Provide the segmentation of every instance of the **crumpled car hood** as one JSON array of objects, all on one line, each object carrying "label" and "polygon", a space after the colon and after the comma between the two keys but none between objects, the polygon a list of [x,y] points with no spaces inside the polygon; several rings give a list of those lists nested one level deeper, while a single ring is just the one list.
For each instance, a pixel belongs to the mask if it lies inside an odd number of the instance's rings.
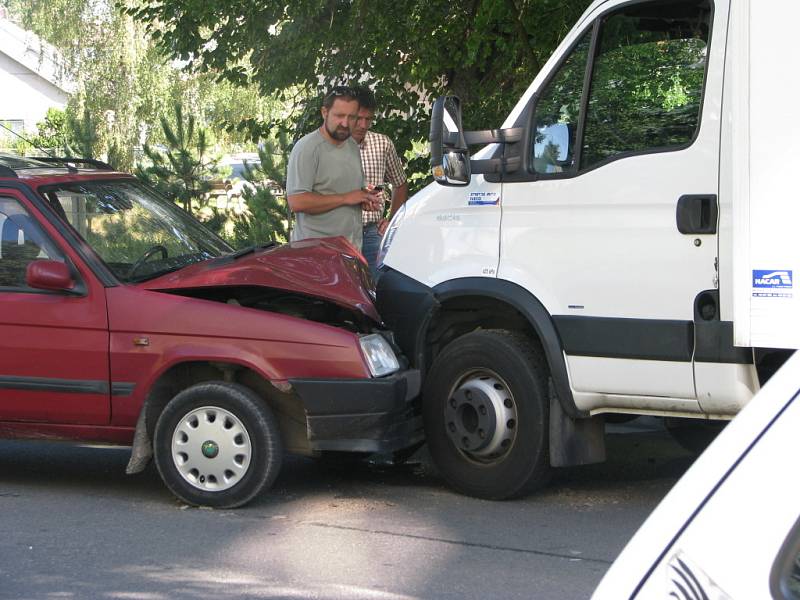
[{"label": "crumpled car hood", "polygon": [[145,289],[166,291],[173,290],[233,286],[259,286],[289,291],[328,300],[344,307],[356,310],[379,324],[381,319],[374,305],[374,290],[371,285],[367,268],[360,254],[342,237],[305,240],[271,248],[260,249],[236,258],[229,256],[208,260],[146,282],[141,285]]}]

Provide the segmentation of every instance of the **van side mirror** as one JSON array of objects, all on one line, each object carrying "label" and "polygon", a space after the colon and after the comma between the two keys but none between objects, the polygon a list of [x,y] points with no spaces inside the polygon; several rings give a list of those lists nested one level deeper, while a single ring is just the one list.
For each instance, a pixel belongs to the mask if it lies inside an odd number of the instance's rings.
[{"label": "van side mirror", "polygon": [[76,283],[68,265],[64,262],[53,260],[39,259],[31,262],[27,265],[26,274],[26,283],[30,288],[54,291],[64,291],[71,292],[75,291]]},{"label": "van side mirror", "polygon": [[552,173],[561,172],[565,166],[569,166],[573,149],[569,147],[570,135],[568,125],[563,123],[555,123],[548,125],[541,125],[537,123],[534,144],[533,163],[536,173]]},{"label": "van side mirror", "polygon": [[453,96],[446,96],[436,99],[432,111],[430,135],[431,153],[431,167],[434,178],[439,184],[452,186],[467,185],[471,177],[469,153],[461,122],[461,113],[460,100]]}]

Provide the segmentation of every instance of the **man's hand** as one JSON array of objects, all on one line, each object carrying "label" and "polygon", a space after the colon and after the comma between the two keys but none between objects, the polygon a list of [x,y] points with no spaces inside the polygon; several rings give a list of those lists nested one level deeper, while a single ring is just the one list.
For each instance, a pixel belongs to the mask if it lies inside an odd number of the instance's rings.
[{"label": "man's hand", "polygon": [[361,204],[364,210],[378,210],[382,201],[378,192],[373,193],[366,189],[357,189],[342,195],[343,200],[343,204],[350,205],[354,205]]},{"label": "man's hand", "polygon": [[383,218],[378,222],[377,226],[377,230],[379,234],[379,235],[383,236],[385,233],[387,229],[389,224],[389,220],[385,218]]},{"label": "man's hand", "polygon": [[382,192],[380,191],[367,190],[367,197],[362,204],[362,210],[378,211],[382,212],[383,206],[383,201]]}]

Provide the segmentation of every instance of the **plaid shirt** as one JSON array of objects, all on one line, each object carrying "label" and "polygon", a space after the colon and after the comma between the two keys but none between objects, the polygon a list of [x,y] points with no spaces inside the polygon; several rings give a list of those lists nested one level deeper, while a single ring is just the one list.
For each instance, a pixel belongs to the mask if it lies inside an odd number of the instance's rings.
[{"label": "plaid shirt", "polygon": [[[394,187],[403,185],[406,181],[402,165],[392,142],[387,136],[367,130],[363,142],[359,145],[363,171],[366,184],[381,185],[388,182]],[[363,210],[362,219],[364,225],[377,222],[383,217],[383,211],[371,211]],[[384,205],[389,198],[388,194],[385,189],[382,193]]]}]

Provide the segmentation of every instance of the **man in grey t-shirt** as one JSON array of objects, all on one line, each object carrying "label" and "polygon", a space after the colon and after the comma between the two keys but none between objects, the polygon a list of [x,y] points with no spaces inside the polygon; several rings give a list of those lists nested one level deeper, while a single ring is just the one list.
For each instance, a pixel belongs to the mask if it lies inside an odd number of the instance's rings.
[{"label": "man in grey t-shirt", "polygon": [[295,145],[291,153],[287,170],[287,198],[289,206],[296,215],[296,223],[292,233],[292,241],[321,237],[344,236],[360,251],[362,243],[362,205],[369,209],[380,201],[379,194],[371,194],[364,189],[364,181],[358,145],[350,138],[350,129],[358,116],[359,104],[353,90],[346,87],[336,87],[326,95],[321,112],[324,122],[319,129],[301,138]]}]

